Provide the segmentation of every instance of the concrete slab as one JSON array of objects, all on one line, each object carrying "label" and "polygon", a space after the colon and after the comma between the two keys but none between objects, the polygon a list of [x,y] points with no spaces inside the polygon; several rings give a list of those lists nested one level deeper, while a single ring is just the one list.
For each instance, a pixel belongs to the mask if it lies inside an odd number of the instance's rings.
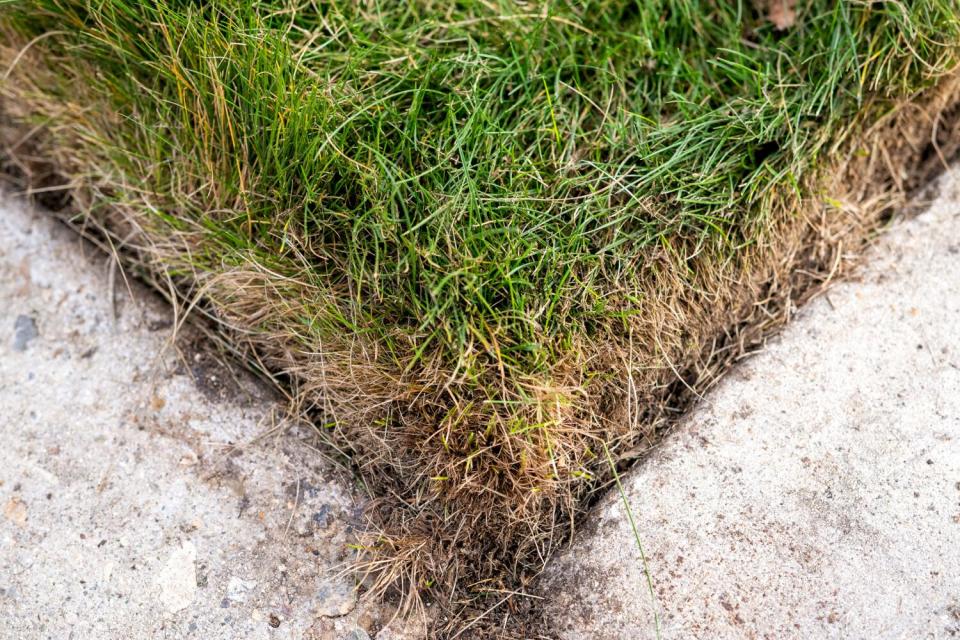
[{"label": "concrete slab", "polygon": [[810,305],[763,353],[742,363],[689,415],[653,456],[624,479],[625,495],[635,516],[654,587],[652,598],[621,496],[615,490],[600,503],[578,541],[548,568],[542,592],[552,597],[546,617],[562,637],[576,640],[657,637],[654,608],[660,616],[662,638],[931,638],[960,637],[960,169],[943,177],[940,196],[929,211],[894,228],[869,253],[861,281],[839,285]]},{"label": "concrete slab", "polygon": [[281,409],[266,387],[221,365],[188,329],[172,347],[170,309],[134,283],[128,292],[120,275],[111,276],[106,259],[53,220],[8,200],[0,203],[0,559],[0,638],[318,638],[416,638],[418,629],[398,629],[389,608],[358,602],[350,577],[340,577],[358,507],[348,476],[318,454],[311,428],[285,422]]},{"label": "concrete slab", "polygon": [[[615,491],[601,502],[576,543],[547,569],[542,586],[548,625],[564,638],[656,638],[655,608],[666,638],[936,638],[960,635],[960,169],[942,180],[942,195],[930,211],[893,229],[870,253],[862,281],[840,285],[808,307],[764,353],[741,364],[692,412],[651,458],[624,479],[625,493],[638,523],[655,589],[652,599],[621,497]],[[308,426],[286,423],[279,405],[263,385],[221,365],[188,328],[173,347],[170,309],[141,288],[110,273],[107,261],[50,218],[3,200],[0,213],[0,638],[376,638],[382,640],[424,637],[416,623],[402,628],[390,608],[358,600],[350,579],[340,575],[360,503],[347,475],[321,456]]]}]

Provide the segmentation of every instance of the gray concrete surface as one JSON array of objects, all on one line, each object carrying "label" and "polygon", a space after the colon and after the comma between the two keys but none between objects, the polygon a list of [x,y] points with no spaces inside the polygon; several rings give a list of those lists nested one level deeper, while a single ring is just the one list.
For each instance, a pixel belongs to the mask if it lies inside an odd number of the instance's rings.
[{"label": "gray concrete surface", "polygon": [[960,170],[955,169],[942,179],[940,197],[929,211],[894,228],[868,253],[860,281],[841,284],[809,305],[763,353],[739,364],[682,423],[653,456],[624,479],[624,491],[636,519],[654,587],[651,598],[636,543],[618,492],[605,496],[575,544],[548,567],[542,592],[551,596],[547,617],[564,639],[656,638],[654,608],[660,617],[662,638],[960,638]]},{"label": "gray concrete surface", "polygon": [[[622,500],[615,491],[603,500],[572,547],[549,565],[542,584],[548,622],[564,639],[655,638],[654,607],[666,638],[960,638],[960,169],[944,177],[942,195],[930,211],[893,229],[869,254],[861,281],[841,284],[813,303],[760,355],[743,362],[671,434],[657,453],[623,480],[648,558],[655,594],[651,599]],[[53,220],[7,200],[0,203],[0,614],[0,638],[229,638],[398,639],[423,637],[415,623],[402,628],[389,607],[358,600],[351,580],[340,575],[360,503],[347,474],[322,457],[309,427],[284,420],[280,406],[263,385],[221,365],[188,328],[173,345],[170,310],[135,284],[130,292],[102,257]]]},{"label": "gray concrete surface", "polygon": [[390,609],[358,600],[350,578],[340,577],[358,504],[348,475],[321,458],[309,427],[288,423],[266,387],[224,367],[187,330],[172,347],[171,310],[135,284],[129,294],[120,275],[110,276],[107,261],[59,223],[6,199],[0,204],[0,629],[3,639],[222,638],[394,639],[420,636],[416,628],[399,629]]}]

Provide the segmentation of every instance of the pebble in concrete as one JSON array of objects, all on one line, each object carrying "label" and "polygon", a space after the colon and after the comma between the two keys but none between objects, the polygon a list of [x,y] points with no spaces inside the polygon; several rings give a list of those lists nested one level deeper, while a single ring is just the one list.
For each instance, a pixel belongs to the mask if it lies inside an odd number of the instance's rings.
[{"label": "pebble in concrete", "polygon": [[[193,603],[197,589],[196,574],[196,547],[191,541],[184,541],[179,548],[173,549],[157,575],[156,584],[160,591],[160,599],[168,612],[172,614],[187,608]],[[232,584],[232,579],[227,589],[229,594]]]},{"label": "pebble in concrete", "polygon": [[31,341],[38,336],[38,333],[35,320],[31,316],[23,315],[17,315],[14,325],[13,351],[24,352]]}]

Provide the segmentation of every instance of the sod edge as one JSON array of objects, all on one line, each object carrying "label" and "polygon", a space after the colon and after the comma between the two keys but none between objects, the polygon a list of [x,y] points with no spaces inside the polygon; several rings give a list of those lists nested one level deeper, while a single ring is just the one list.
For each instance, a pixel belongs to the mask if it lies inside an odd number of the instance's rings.
[{"label": "sod edge", "polygon": [[[349,207],[376,205],[379,189],[329,193],[329,226],[289,231],[298,212],[325,205],[303,189],[277,207],[275,190],[295,186],[272,175],[253,125],[296,105],[299,92],[337,59],[280,71],[296,90],[243,84],[243,68],[266,74],[263,60],[231,47],[234,40],[275,44],[270,64],[296,59],[292,43],[277,39],[268,18],[243,5],[235,10],[258,25],[239,27],[226,7],[192,13],[164,3],[166,15],[142,8],[115,15],[105,10],[99,23],[75,22],[81,3],[38,3],[3,18],[9,35],[2,59],[12,71],[3,81],[4,166],[37,193],[62,195],[64,211],[117,247],[128,266],[215,318],[224,334],[252,362],[276,375],[379,497],[369,504],[370,529],[359,548],[378,585],[411,594],[488,593],[527,585],[594,493],[611,479],[604,447],[624,466],[653,444],[661,431],[741,353],[750,349],[812,292],[831,279],[904,191],[948,154],[956,133],[955,45],[934,46],[932,34],[957,35],[930,17],[926,32],[863,8],[833,9],[810,2],[796,31],[822,26],[828,16],[864,36],[864,42],[905,44],[873,52],[885,65],[854,63],[860,85],[854,110],[828,120],[836,130],[796,137],[788,125],[763,132],[775,138],[715,148],[750,159],[748,168],[712,167],[761,193],[740,196],[743,221],[710,234],[713,213],[676,197],[629,197],[617,185],[642,185],[642,175],[580,172],[551,198],[527,197],[538,217],[554,220],[556,202],[596,221],[605,215],[632,234],[633,247],[609,261],[576,263],[556,300],[522,307],[526,314],[570,318],[577,331],[539,337],[552,348],[521,357],[530,322],[511,325],[481,311],[477,325],[458,296],[447,310],[460,324],[427,331],[420,312],[396,313],[397,298],[382,290],[358,305],[381,251],[408,247],[353,234]],[[579,150],[559,158],[544,154],[567,135],[604,132],[601,113],[587,125],[575,119],[574,92],[544,90],[528,86],[531,122],[505,107],[500,121],[516,124],[509,139],[535,140],[519,150],[560,176]],[[386,68],[380,52],[352,31],[334,44],[371,67],[371,74],[343,78],[344,113],[366,113],[361,98],[384,99],[374,78]],[[517,176],[535,167],[486,151],[514,179],[505,186],[478,168],[443,164],[432,170],[448,180],[430,187],[469,202],[449,181],[464,176],[523,198],[530,186]],[[317,189],[395,178],[370,169],[381,156],[360,154],[334,166],[339,182],[318,181]],[[679,192],[705,177],[703,157],[669,177],[663,171],[678,151],[662,138],[673,156],[652,150],[649,172],[676,180]],[[263,127],[272,135],[290,135],[288,154],[342,125],[324,120],[304,129]],[[602,224],[586,230],[581,255],[624,246]],[[766,33],[755,19],[753,41],[801,52],[800,35]],[[451,217],[446,234],[492,222],[425,200]],[[562,22],[548,21],[553,39],[536,45],[556,56],[555,42],[585,47]],[[487,33],[470,34],[490,53],[531,35],[523,23],[503,42]],[[640,163],[629,151],[600,146],[574,162],[594,168],[610,152]],[[705,133],[739,131],[736,118],[720,122],[692,114]],[[744,35],[733,29],[705,35],[706,42],[734,44]],[[412,251],[435,260],[437,245],[417,235]],[[634,228],[638,211],[663,225],[649,242],[649,225]],[[265,95],[275,99],[255,118],[243,111]],[[401,79],[416,88],[431,80],[412,71]],[[398,26],[402,39],[429,50],[439,44],[417,40]],[[172,33],[181,48],[157,55]],[[368,149],[371,140],[353,131],[355,149]],[[149,23],[163,26],[157,37],[134,28]],[[823,86],[849,90],[831,71]],[[573,12],[594,37],[604,29]],[[920,36],[924,58],[904,45]],[[278,224],[256,222],[267,210],[275,212]],[[673,210],[694,212],[687,220],[670,218]],[[159,74],[152,56],[172,63]],[[449,328],[456,350],[440,344]],[[875,88],[884,81],[896,86],[888,93]],[[800,159],[784,160],[796,143]],[[338,250],[343,244],[354,247],[347,259]],[[119,59],[126,65],[120,74],[109,61]],[[931,13],[950,4],[928,3]],[[417,126],[439,126],[426,117]]]}]

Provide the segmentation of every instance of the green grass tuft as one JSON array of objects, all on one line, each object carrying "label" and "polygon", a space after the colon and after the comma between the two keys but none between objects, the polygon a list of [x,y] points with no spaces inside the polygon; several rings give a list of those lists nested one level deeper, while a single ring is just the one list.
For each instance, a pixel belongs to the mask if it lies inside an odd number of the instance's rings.
[{"label": "green grass tuft", "polygon": [[110,139],[120,169],[129,153],[155,170],[141,179],[178,216],[201,220],[226,250],[251,249],[270,265],[296,269],[322,286],[345,289],[337,309],[317,309],[316,330],[392,334],[399,325],[415,349],[396,355],[406,368],[433,345],[468,373],[493,361],[526,374],[550,366],[565,348],[564,336],[585,334],[610,317],[609,280],[623,274],[626,289],[645,248],[683,237],[722,236],[734,252],[764,214],[759,204],[775,185],[798,180],[857,115],[866,93],[905,95],[951,63],[959,31],[955,2],[874,3],[808,2],[797,27],[780,34],[747,3],[681,0],[641,3],[630,0],[516,5],[510,2],[160,2],[47,0],[8,6],[6,19],[27,37],[58,30],[57,50],[97,67],[96,88],[127,121]]}]

